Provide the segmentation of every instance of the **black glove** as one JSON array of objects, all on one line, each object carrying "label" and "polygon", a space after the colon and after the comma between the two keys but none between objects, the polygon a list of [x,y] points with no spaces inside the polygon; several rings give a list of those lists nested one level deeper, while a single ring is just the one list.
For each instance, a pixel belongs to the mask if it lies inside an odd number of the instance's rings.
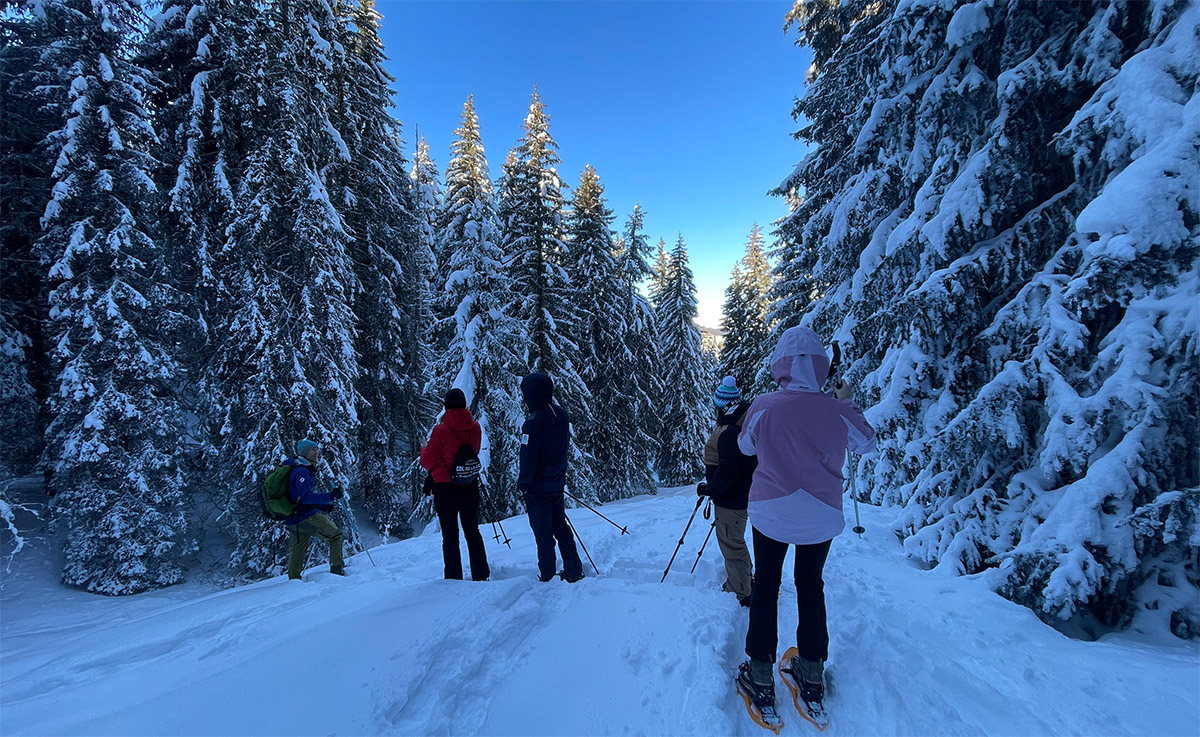
[{"label": "black glove", "polygon": [[423,487],[422,491],[424,495],[431,495],[433,492],[433,485],[434,483],[431,474],[427,474],[423,482]]},{"label": "black glove", "polygon": [[708,488],[706,482],[699,482],[696,487],[698,496],[708,496]]},{"label": "black glove", "polygon": [[339,487],[335,487],[332,491],[332,499],[337,500],[344,498],[344,490]]}]

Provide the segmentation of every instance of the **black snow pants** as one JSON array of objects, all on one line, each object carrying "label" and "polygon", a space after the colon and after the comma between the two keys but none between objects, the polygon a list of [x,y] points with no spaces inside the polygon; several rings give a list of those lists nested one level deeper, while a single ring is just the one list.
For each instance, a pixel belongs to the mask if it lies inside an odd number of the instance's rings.
[{"label": "black snow pants", "polygon": [[444,578],[462,580],[463,572],[458,532],[460,519],[467,545],[472,579],[476,581],[486,580],[491,576],[483,539],[478,527],[478,513],[480,502],[480,492],[478,484],[463,486],[447,483],[434,483],[434,506],[441,528],[444,565]]},{"label": "black snow pants", "polygon": [[540,580],[547,581],[554,577],[556,560],[555,545],[556,541],[563,560],[563,573],[567,579],[577,579],[582,576],[582,563],[576,547],[573,535],[565,514],[565,493],[560,491],[555,493],[525,492],[525,499],[530,525],[535,538]]},{"label": "black snow pants", "polygon": [[[774,540],[753,528],[755,579],[750,608],[750,619],[746,642],[745,652],[751,659],[773,663],[777,657],[778,635],[778,603],[783,568],[789,544]],[[825,661],[828,657],[829,640],[823,584],[823,569],[832,540],[810,545],[795,545],[794,577],[797,593],[798,614],[797,647],[802,658],[815,661]]]}]

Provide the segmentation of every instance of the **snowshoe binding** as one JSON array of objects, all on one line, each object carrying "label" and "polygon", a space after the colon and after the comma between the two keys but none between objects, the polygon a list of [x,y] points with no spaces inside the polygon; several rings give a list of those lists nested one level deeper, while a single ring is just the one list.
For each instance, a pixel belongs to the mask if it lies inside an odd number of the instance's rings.
[{"label": "snowshoe binding", "polygon": [[756,724],[773,732],[778,735],[784,724],[775,707],[775,691],[773,683],[765,685],[755,683],[751,677],[750,664],[748,660],[739,665],[736,681],[738,693],[744,702],[750,716]]},{"label": "snowshoe binding", "polygon": [[781,678],[791,692],[794,704],[798,713],[821,732],[829,725],[829,717],[823,703],[824,693],[823,683],[808,682],[803,676],[798,649],[793,646],[785,652],[778,665]]}]

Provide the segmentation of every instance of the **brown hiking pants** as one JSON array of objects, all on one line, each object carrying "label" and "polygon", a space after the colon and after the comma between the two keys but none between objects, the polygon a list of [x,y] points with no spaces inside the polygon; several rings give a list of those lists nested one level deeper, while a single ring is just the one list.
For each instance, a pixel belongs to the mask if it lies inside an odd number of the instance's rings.
[{"label": "brown hiking pants", "polygon": [[728,509],[714,504],[715,519],[714,524],[718,543],[724,559],[727,577],[726,590],[734,592],[738,597],[749,596],[751,588],[752,564],[751,556],[745,538],[748,516],[747,510]]}]

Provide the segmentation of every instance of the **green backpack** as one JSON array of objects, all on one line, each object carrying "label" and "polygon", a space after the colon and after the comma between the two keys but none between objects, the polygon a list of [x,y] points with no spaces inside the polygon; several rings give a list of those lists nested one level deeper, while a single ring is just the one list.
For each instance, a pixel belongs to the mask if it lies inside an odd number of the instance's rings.
[{"label": "green backpack", "polygon": [[282,521],[294,514],[296,506],[291,500],[288,494],[288,486],[289,474],[294,467],[286,464],[280,464],[268,474],[263,484],[261,492],[261,502],[264,515],[268,518],[275,521]]}]

